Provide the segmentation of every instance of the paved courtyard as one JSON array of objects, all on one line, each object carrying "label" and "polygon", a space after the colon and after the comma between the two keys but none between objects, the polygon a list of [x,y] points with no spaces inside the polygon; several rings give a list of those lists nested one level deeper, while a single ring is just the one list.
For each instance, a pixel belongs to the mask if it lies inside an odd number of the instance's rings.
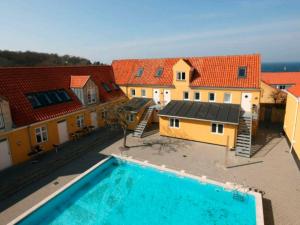
[{"label": "paved courtyard", "polygon": [[[164,137],[155,134],[142,139],[134,138],[129,135],[128,142],[130,149],[122,154],[129,156],[142,161],[147,160],[153,164],[160,165],[164,164],[169,168],[179,170],[184,170],[189,173],[201,176],[204,175],[211,179],[223,182],[235,182],[258,190],[264,193],[264,203],[265,225],[295,225],[299,224],[300,195],[300,173],[289,151],[287,140],[276,133],[267,130],[260,133],[256,144],[260,150],[254,157],[250,159],[235,157],[233,151],[226,154],[225,147]],[[0,203],[0,224],[5,224],[28,209],[84,171],[105,157],[111,154],[120,154],[119,146],[123,143],[121,139],[108,146],[106,145],[100,147],[94,146],[92,151],[90,151],[81,157],[54,171],[50,175],[39,180],[27,186],[17,193]]]}]

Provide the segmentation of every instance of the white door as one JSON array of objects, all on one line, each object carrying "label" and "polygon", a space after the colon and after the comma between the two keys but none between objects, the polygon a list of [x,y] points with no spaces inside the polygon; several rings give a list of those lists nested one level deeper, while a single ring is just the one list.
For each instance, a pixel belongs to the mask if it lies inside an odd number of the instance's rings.
[{"label": "white door", "polygon": [[57,126],[58,126],[59,142],[61,144],[67,142],[69,139],[68,131],[67,126],[67,122],[65,121],[62,121],[58,122]]},{"label": "white door", "polygon": [[12,163],[10,153],[9,144],[7,140],[8,139],[3,139],[5,140],[0,140],[0,170],[2,170],[12,165]]},{"label": "white door", "polygon": [[242,110],[244,110],[246,112],[251,112],[252,104],[251,105],[252,99],[252,94],[250,93],[242,93],[242,97],[241,104]]},{"label": "white door", "polygon": [[167,105],[171,100],[171,91],[167,89],[165,90],[164,91],[164,104]]},{"label": "white door", "polygon": [[160,90],[158,89],[153,89],[153,99],[156,104],[158,104],[160,101]]},{"label": "white door", "polygon": [[96,130],[97,127],[98,129],[98,127],[97,112],[91,112],[90,117],[91,115],[91,122],[92,126],[94,126]]}]

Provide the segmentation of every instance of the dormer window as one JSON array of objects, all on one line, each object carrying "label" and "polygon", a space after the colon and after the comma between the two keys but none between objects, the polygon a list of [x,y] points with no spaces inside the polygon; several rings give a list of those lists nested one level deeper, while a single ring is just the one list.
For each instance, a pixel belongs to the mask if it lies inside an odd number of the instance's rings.
[{"label": "dormer window", "polygon": [[161,67],[159,67],[156,72],[155,76],[157,77],[161,77],[163,72],[163,68]]},{"label": "dormer window", "polygon": [[139,77],[141,77],[143,73],[144,69],[145,68],[140,67],[137,72],[136,76]]},{"label": "dormer window", "polygon": [[185,80],[186,79],[185,74],[185,72],[177,72],[177,80]]},{"label": "dormer window", "polygon": [[238,72],[238,78],[246,78],[247,74],[247,68],[245,67],[239,67]]},{"label": "dormer window", "polygon": [[96,93],[96,91],[94,87],[90,88],[88,88],[87,91],[87,98],[88,104],[91,104],[96,103],[97,98]]}]

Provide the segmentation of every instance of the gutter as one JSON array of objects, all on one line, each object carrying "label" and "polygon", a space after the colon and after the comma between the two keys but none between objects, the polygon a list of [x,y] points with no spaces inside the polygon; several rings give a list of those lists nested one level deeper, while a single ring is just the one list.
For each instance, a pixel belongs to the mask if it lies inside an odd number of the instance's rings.
[{"label": "gutter", "polygon": [[294,121],[293,131],[292,136],[290,150],[289,152],[292,153],[293,147],[296,141],[295,140],[295,135],[296,127],[298,120],[298,115],[300,103],[300,97],[297,98],[296,96],[297,107],[296,110]]}]

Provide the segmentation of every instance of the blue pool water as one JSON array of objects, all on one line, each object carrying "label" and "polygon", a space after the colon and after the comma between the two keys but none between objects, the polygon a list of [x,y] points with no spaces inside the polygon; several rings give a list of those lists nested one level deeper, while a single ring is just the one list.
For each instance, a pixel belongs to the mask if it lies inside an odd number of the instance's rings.
[{"label": "blue pool water", "polygon": [[244,201],[240,201],[233,198],[233,193],[228,191],[224,191],[223,188],[209,184],[203,184],[196,180],[188,178],[181,178],[174,174],[166,172],[161,172],[155,169],[141,166],[137,164],[121,161],[115,158],[111,158],[86,176],[61,193],[21,221],[19,224],[78,224],[125,225],[243,225],[252,225],[256,224],[255,208],[255,198],[251,195],[247,195]]}]

